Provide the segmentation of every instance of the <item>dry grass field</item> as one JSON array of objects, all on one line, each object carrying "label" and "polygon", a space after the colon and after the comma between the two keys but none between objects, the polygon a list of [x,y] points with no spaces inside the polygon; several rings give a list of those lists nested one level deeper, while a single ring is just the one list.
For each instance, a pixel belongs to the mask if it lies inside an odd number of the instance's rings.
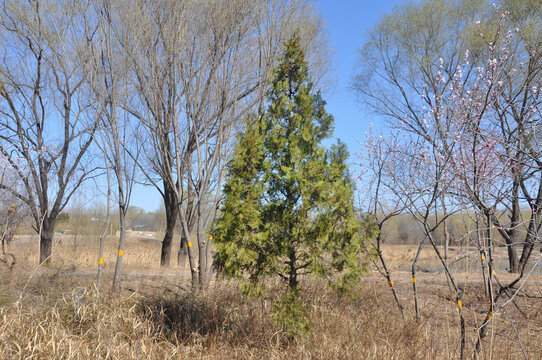
[{"label": "dry grass field", "polygon": [[[125,273],[120,294],[109,293],[116,250],[115,239],[108,239],[106,244],[104,285],[100,292],[94,284],[97,258],[97,238],[62,237],[55,247],[51,267],[37,269],[37,240],[30,237],[19,237],[11,244],[18,263],[11,270],[1,264],[0,291],[0,359],[442,359],[459,358],[460,331],[458,314],[454,296],[442,273],[428,270],[438,265],[430,249],[424,250],[418,282],[422,317],[416,322],[409,269],[416,249],[408,246],[390,246],[383,249],[393,271],[394,283],[405,310],[405,318],[401,316],[386,282],[376,271],[371,270],[353,297],[341,297],[331,292],[324,283],[305,278],[306,289],[302,294],[304,307],[312,327],[310,332],[290,342],[270,319],[271,305],[278,295],[275,284],[269,283],[268,296],[262,299],[247,299],[241,296],[235,285],[224,280],[214,281],[208,293],[194,294],[188,290],[188,270],[172,267],[164,270],[157,267],[160,249],[157,234],[131,233],[127,241],[125,256]],[[514,299],[516,306],[510,303],[493,317],[480,354],[482,359],[542,359],[542,276],[533,273]],[[455,274],[465,294],[463,305],[467,331],[466,356],[471,358],[477,338],[476,328],[483,322],[490,301],[484,294],[479,270],[474,259],[468,271]],[[513,278],[501,270],[497,275],[502,282]],[[537,261],[540,257],[538,252],[532,260]]]}]

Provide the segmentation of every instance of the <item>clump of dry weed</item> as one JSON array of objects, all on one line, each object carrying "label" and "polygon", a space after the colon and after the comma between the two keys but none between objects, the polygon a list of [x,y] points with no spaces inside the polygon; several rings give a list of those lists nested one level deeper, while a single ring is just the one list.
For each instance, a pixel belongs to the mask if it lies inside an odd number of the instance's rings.
[{"label": "clump of dry weed", "polygon": [[84,288],[64,296],[51,306],[47,303],[40,303],[29,301],[10,306],[0,307],[0,359],[29,358],[65,358],[69,359],[90,358],[166,358],[174,354],[175,346],[155,335],[152,322],[138,315],[136,311],[136,299],[127,297],[102,296],[93,289]]}]

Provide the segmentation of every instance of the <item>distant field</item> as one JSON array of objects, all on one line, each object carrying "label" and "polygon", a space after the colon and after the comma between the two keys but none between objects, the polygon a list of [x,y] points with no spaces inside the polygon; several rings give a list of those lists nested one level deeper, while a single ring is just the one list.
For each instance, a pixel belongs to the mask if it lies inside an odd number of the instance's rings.
[{"label": "distant field", "polygon": [[[97,268],[98,258],[99,240],[98,236],[85,236],[69,234],[55,235],[51,268],[57,268],[90,271]],[[128,273],[133,270],[138,271],[161,271],[159,265],[162,234],[153,232],[132,231],[127,233],[123,264]],[[16,269],[30,269],[38,263],[39,244],[37,236],[15,236],[11,249],[17,260]],[[117,254],[118,238],[109,235],[105,240],[104,253],[104,271],[113,271]],[[176,238],[173,245],[171,265],[176,265],[179,238]],[[182,270],[174,266],[163,271],[176,273]]]},{"label": "distant field", "polygon": [[[430,248],[423,250],[418,277],[421,318],[419,322],[415,321],[410,265],[417,248],[412,246],[385,246],[384,249],[405,314],[403,319],[394,301],[387,283],[373,267],[353,298],[334,295],[325,284],[308,279],[308,290],[302,294],[305,309],[313,327],[310,333],[294,341],[288,341],[270,318],[271,305],[278,294],[273,283],[268,283],[269,295],[263,299],[244,299],[234,285],[223,280],[214,282],[207,294],[193,295],[188,289],[188,271],[174,266],[163,270],[158,266],[160,249],[159,234],[131,232],[126,240],[124,288],[118,295],[109,293],[116,252],[116,240],[109,237],[106,244],[104,286],[100,293],[94,286],[98,244],[97,238],[62,236],[54,249],[52,267],[36,269],[38,243],[34,237],[18,237],[11,246],[18,262],[11,272],[2,264],[0,286],[0,359],[32,358],[37,359],[63,358],[146,359],[393,359],[446,359],[459,357],[459,321],[454,296],[447,286],[445,277],[438,269],[438,262]],[[516,306],[511,304],[494,315],[488,337],[484,340],[482,359],[504,359],[539,358],[542,353],[542,275],[532,275],[515,298]],[[481,324],[485,316],[489,301],[484,295],[478,258],[473,249],[464,249],[468,270],[456,274],[465,295],[463,305],[467,331],[467,353],[470,358],[476,339],[475,328]],[[496,274],[501,281],[512,279],[513,275],[500,271]],[[461,253],[459,247],[450,250],[451,259]],[[531,260],[541,260],[538,251]],[[496,256],[503,256],[502,249],[497,249]]]},{"label": "distant field", "polygon": [[[481,271],[480,254],[476,248],[472,246],[450,246],[448,252],[448,262],[453,272],[457,272],[476,273]],[[403,271],[410,271],[418,249],[418,245],[383,245],[382,250],[388,262],[394,270]],[[427,244],[422,250],[417,264],[419,272],[438,272],[442,271],[442,265],[431,245]],[[508,273],[508,259],[505,247],[495,247],[493,250],[493,261],[496,273]],[[526,270],[527,273],[534,267],[533,273],[542,274],[542,257],[539,250],[537,249],[533,252],[533,256],[530,260]],[[444,248],[441,246],[437,247],[444,258]]]}]

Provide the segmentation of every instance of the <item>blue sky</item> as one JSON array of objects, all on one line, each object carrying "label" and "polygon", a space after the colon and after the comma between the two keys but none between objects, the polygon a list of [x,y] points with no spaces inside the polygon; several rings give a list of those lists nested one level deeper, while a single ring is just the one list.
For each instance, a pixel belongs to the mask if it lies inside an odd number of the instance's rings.
[{"label": "blue sky", "polygon": [[[334,137],[339,138],[346,143],[350,152],[355,153],[361,149],[356,139],[363,140],[364,134],[368,131],[371,120],[370,115],[362,112],[355,99],[355,95],[348,89],[357,60],[357,50],[363,43],[367,29],[376,23],[381,16],[392,11],[393,7],[404,1],[396,0],[383,0],[377,1],[357,0],[314,0],[320,10],[326,22],[326,26],[329,37],[329,44],[332,51],[332,72],[331,77],[336,80],[335,87],[328,93],[323,95],[327,102],[327,111],[335,116],[335,130]],[[153,211],[159,208],[162,199],[156,190],[152,188],[138,188],[134,190],[130,204],[142,208],[148,211]]]},{"label": "blue sky", "polygon": [[326,96],[328,112],[334,115],[335,121],[335,131],[334,136],[346,143],[351,153],[359,152],[360,146],[357,140],[363,140],[373,118],[368,113],[364,113],[356,101],[354,93],[348,89],[357,61],[357,53],[364,41],[367,30],[377,22],[381,16],[392,11],[394,6],[402,2],[398,0],[364,1],[343,0],[317,0],[316,3],[327,23],[327,31],[329,35],[330,46],[333,52],[332,63],[332,75],[337,82],[334,90]]}]

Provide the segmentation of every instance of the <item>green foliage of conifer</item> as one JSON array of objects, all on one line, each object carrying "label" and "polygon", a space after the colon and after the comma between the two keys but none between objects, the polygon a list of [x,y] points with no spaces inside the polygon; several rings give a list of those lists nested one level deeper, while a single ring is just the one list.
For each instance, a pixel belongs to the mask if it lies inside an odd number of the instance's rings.
[{"label": "green foliage of conifer", "polygon": [[[224,190],[225,200],[213,232],[217,249],[215,266],[224,275],[242,280],[247,292],[261,292],[261,280],[270,277],[281,277],[287,285],[285,301],[292,302],[297,298],[300,276],[309,274],[327,279],[338,289],[343,290],[358,282],[365,269],[365,263],[361,257],[366,237],[374,235],[369,222],[363,225],[355,215],[353,204],[354,187],[348,173],[346,145],[339,142],[326,151],[321,142],[332,134],[333,117],[325,111],[325,103],[319,92],[314,92],[310,81],[308,67],[296,38],[286,43],[282,58],[275,70],[269,94],[267,111],[260,115],[247,118],[245,122],[246,130],[240,138],[230,165]],[[281,310],[298,307],[282,305]],[[284,325],[288,322],[277,321]]]}]

